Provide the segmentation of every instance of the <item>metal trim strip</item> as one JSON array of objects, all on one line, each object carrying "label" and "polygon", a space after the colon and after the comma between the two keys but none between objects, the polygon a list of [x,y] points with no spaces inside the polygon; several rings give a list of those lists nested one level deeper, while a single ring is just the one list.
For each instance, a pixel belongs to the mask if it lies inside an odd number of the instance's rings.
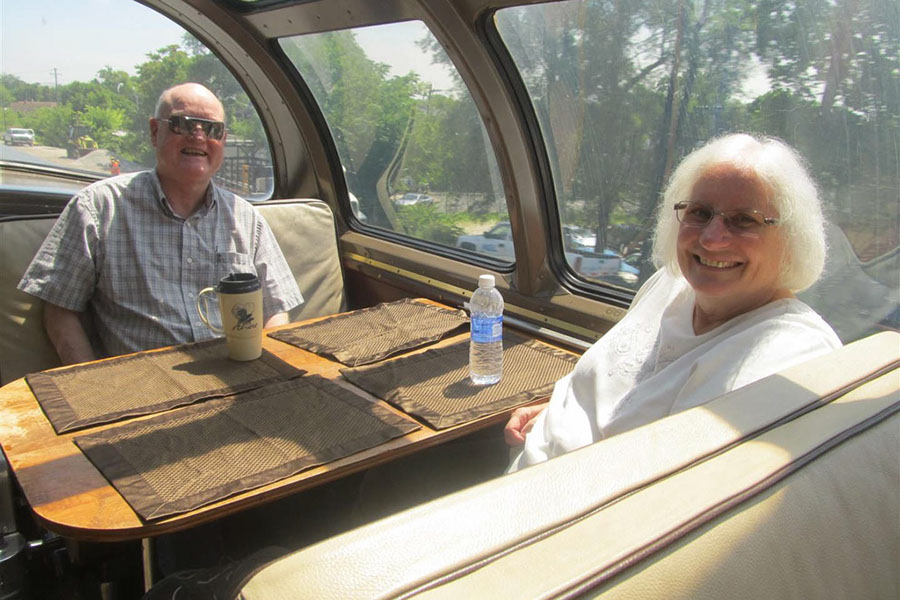
[{"label": "metal trim strip", "polygon": [[[472,291],[455,286],[434,278],[425,276],[373,259],[351,252],[343,252],[342,254],[345,259],[351,260],[377,268],[439,289],[443,291],[471,299]],[[578,335],[594,340],[599,338],[597,332],[570,323],[507,303],[505,305],[505,310],[518,316],[548,325]]]}]

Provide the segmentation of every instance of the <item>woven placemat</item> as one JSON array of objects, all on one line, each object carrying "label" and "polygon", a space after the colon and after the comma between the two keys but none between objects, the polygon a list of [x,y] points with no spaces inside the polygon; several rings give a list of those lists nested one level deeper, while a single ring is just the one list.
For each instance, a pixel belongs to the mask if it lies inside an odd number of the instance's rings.
[{"label": "woven placemat", "polygon": [[446,346],[392,360],[378,365],[340,370],[344,376],[359,387],[424,420],[435,429],[442,429],[537,399],[550,393],[555,382],[573,369],[578,357],[540,342],[504,331],[503,374],[500,382],[490,386],[475,386],[468,378],[469,339]]},{"label": "woven placemat", "polygon": [[285,380],[302,375],[305,371],[297,369],[265,350],[260,358],[252,361],[233,361],[228,359],[224,338],[192,344],[188,344],[157,352],[142,353],[90,364],[26,375],[26,379],[38,401],[57,433],[62,433],[127,417],[153,413],[207,399],[256,388],[268,383]]},{"label": "woven placemat", "polygon": [[382,304],[329,318],[309,324],[269,333],[270,337],[318,354],[331,357],[348,366],[356,366],[372,363],[402,351],[431,343],[467,326],[468,318],[464,311],[440,307],[409,299]]},{"label": "woven placemat", "polygon": [[311,375],[280,383],[271,384],[249,392],[213,400],[93,434],[76,437],[74,441],[139,515],[146,520],[158,519],[194,509],[223,498],[279,480],[311,467],[333,461],[418,429],[419,425],[355,395],[351,392],[319,376]]}]

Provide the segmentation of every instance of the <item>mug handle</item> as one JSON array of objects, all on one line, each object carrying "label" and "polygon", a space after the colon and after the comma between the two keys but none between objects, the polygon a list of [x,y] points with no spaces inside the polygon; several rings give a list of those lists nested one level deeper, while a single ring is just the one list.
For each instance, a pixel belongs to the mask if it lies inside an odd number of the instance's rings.
[{"label": "mug handle", "polygon": [[[216,294],[216,287],[208,287],[201,290],[197,297],[197,309],[200,317],[204,324],[212,331],[221,335],[224,335],[224,330],[216,327],[210,323],[207,317],[208,309],[208,305],[205,294]],[[203,311],[205,307],[206,312]]]}]

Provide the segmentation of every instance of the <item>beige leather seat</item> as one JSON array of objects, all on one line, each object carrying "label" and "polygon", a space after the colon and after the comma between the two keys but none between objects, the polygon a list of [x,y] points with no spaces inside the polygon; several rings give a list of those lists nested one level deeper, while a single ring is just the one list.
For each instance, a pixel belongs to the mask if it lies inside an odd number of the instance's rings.
[{"label": "beige leather seat", "polygon": [[[16,289],[17,284],[55,222],[55,216],[0,219],[0,385],[33,372],[58,366],[59,360],[42,327],[42,302]],[[292,321],[342,312],[347,307],[334,216],[327,204],[317,199],[273,201],[257,205],[271,227],[293,272],[306,302],[289,313]]]},{"label": "beige leather seat", "polygon": [[59,366],[59,360],[43,329],[42,322],[42,302],[20,291],[16,287],[25,271],[55,222],[55,216],[37,216],[24,218],[12,218],[0,220],[0,386],[31,372]]},{"label": "beige leather seat", "polygon": [[292,322],[346,311],[346,297],[335,220],[331,208],[320,199],[270,201],[256,205],[271,227],[306,301],[289,313]]},{"label": "beige leather seat", "polygon": [[410,510],[304,549],[265,567],[247,582],[240,595],[243,600],[395,598],[555,598],[560,597],[668,599],[777,598],[900,598],[900,334],[890,331],[861,340],[829,355],[765,379],[704,405],[538,465]]}]

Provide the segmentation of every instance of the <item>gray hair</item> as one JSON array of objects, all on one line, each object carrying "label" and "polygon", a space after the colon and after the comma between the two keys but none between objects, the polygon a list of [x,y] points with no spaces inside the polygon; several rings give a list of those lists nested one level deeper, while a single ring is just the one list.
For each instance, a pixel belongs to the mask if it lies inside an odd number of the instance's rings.
[{"label": "gray hair", "polygon": [[685,157],[672,175],[659,205],[653,239],[653,262],[658,267],[665,267],[675,276],[682,274],[677,259],[677,240],[679,225],[673,207],[676,203],[689,200],[696,181],[711,167],[726,164],[752,172],[772,193],[771,201],[779,213],[779,233],[785,242],[785,259],[781,267],[780,284],[794,293],[809,288],[819,277],[824,267],[826,252],[823,211],[816,186],[798,152],[779,139],[741,134],[731,134],[711,140]]}]

